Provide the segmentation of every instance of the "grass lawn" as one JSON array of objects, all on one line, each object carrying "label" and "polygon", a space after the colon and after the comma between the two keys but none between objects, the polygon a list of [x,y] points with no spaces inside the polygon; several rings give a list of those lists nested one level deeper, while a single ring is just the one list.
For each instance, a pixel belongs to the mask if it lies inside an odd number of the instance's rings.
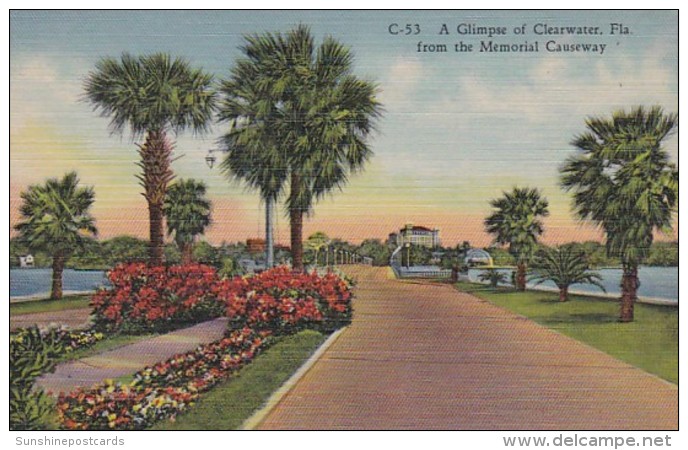
[{"label": "grass lawn", "polygon": [[678,307],[641,304],[635,304],[635,321],[631,323],[618,323],[619,306],[618,302],[591,297],[571,295],[568,302],[559,302],[557,293],[534,291],[519,292],[506,288],[493,289],[484,285],[462,282],[455,285],[459,290],[470,293],[494,304],[529,318],[556,331],[585,343],[628,363],[654,374],[673,383],[678,383]]},{"label": "grass lawn", "polygon": [[232,430],[237,428],[267,401],[271,394],[279,388],[307,359],[325,340],[326,336],[316,331],[306,330],[291,336],[286,337],[271,347],[232,377],[218,385],[201,397],[197,404],[185,413],[177,417],[175,422],[164,421],[155,425],[152,430]]},{"label": "grass lawn", "polygon": [[74,295],[72,296],[66,296],[59,300],[45,300],[27,301],[10,304],[10,316],[33,313],[62,311],[64,310],[88,308],[90,299],[90,295]]}]

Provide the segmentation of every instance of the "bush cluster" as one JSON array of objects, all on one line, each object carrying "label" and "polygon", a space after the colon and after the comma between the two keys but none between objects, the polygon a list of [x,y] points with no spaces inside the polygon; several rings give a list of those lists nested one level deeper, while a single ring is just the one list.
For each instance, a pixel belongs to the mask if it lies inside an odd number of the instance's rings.
[{"label": "bush cluster", "polygon": [[126,333],[162,332],[221,316],[224,312],[224,305],[211,294],[214,285],[219,281],[214,268],[199,264],[164,266],[149,266],[143,263],[128,263],[118,265],[107,274],[112,288],[98,290],[91,300],[96,328],[110,332],[119,331]]}]

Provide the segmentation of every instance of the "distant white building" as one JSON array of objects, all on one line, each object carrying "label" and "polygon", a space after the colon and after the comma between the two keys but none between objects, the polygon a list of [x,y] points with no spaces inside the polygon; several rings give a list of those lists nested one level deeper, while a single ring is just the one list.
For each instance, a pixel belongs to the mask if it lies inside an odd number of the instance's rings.
[{"label": "distant white building", "polygon": [[389,235],[388,242],[398,246],[402,246],[408,243],[415,245],[431,248],[436,248],[441,246],[439,235],[439,229],[433,229],[422,226],[415,226],[409,223],[399,230],[399,233],[392,233]]},{"label": "distant white building", "polygon": [[25,268],[29,268],[34,267],[34,259],[33,255],[29,254],[27,255],[19,256],[19,261],[20,267]]}]

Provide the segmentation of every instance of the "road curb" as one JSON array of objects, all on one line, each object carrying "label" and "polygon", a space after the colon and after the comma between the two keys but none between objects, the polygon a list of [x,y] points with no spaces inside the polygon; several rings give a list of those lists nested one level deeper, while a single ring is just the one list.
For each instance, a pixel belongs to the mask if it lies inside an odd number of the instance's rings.
[{"label": "road curb", "polygon": [[293,388],[306,374],[319,359],[322,355],[339,337],[346,328],[341,328],[329,336],[300,368],[281,386],[271,395],[263,407],[257,411],[242,424],[239,430],[252,430],[259,426],[271,411],[276,407],[286,394],[290,392]]}]

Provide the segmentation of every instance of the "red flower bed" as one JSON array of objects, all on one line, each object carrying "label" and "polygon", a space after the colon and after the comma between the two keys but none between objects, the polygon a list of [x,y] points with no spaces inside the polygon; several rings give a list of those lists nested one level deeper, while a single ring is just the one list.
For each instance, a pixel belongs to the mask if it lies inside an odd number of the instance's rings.
[{"label": "red flower bed", "polygon": [[141,263],[119,264],[107,274],[113,288],[98,291],[91,299],[91,305],[94,309],[95,321],[99,328],[110,330],[120,330],[128,332],[160,331],[211,318],[221,316],[224,308],[211,293],[213,286],[219,281],[214,269],[208,266],[197,264],[167,267],[163,266],[154,267]]},{"label": "red flower bed", "polygon": [[196,400],[199,394],[206,391],[238,369],[253,360],[265,344],[265,339],[246,327],[219,341],[200,346],[194,351],[181,354],[136,373],[134,381],[130,386],[108,382],[89,389],[78,389],[68,394],[60,394],[57,403],[58,418],[63,429],[76,430],[104,430],[108,429],[129,430],[143,429],[160,420],[173,418]]},{"label": "red flower bed", "polygon": [[316,272],[303,274],[295,274],[285,267],[279,267],[245,279],[238,278],[220,281],[216,286],[214,292],[218,299],[227,305],[227,315],[230,319],[230,328],[235,329],[246,326],[260,330],[268,330],[274,333],[290,333],[300,329],[318,327],[328,332],[350,322],[351,314],[351,295],[348,284],[335,275],[330,273],[320,277]]},{"label": "red flower bed", "polygon": [[316,273],[295,274],[285,267],[275,268],[251,277],[244,278],[220,279],[212,267],[196,264],[165,267],[152,267],[142,263],[120,264],[107,274],[113,287],[96,292],[92,298],[96,326],[102,330],[131,332],[162,331],[228,314],[232,329],[239,329],[246,326],[275,333],[288,333],[317,324],[325,331],[335,329],[349,322],[351,313],[350,301],[351,295],[348,284],[336,275],[329,273],[321,277]]},{"label": "red flower bed", "polygon": [[295,274],[286,268],[273,269],[249,278],[218,279],[213,269],[199,265],[163,267],[149,267],[143,264],[118,265],[109,275],[113,289],[96,293],[92,300],[98,324],[113,329],[134,331],[169,327],[174,322],[196,320],[202,317],[213,317],[226,313],[230,320],[228,336],[216,342],[200,346],[194,351],[181,354],[136,373],[131,386],[110,383],[59,395],[57,408],[61,426],[66,429],[115,429],[130,430],[146,428],[156,421],[174,417],[195,401],[198,396],[250,361],[268,345],[270,336],[292,333],[305,328],[315,328],[327,332],[348,323],[351,316],[351,294],[348,284],[334,274]]}]

